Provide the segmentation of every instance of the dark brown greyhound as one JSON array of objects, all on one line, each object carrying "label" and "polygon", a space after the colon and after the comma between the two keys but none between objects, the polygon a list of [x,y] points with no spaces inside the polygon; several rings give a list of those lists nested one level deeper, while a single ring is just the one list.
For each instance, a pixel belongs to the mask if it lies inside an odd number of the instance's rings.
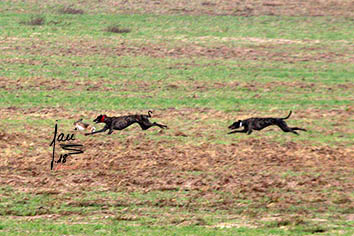
[{"label": "dark brown greyhound", "polygon": [[102,132],[109,130],[108,134],[112,134],[113,130],[122,130],[126,128],[135,123],[138,123],[143,130],[146,130],[154,126],[157,126],[163,129],[168,127],[165,125],[159,124],[155,122],[152,123],[148,120],[151,116],[152,111],[148,111],[148,115],[130,115],[115,117],[109,117],[105,115],[100,115],[94,120],[92,120],[96,123],[105,123],[105,126],[100,130],[91,133],[87,133],[84,135],[90,135]]}]

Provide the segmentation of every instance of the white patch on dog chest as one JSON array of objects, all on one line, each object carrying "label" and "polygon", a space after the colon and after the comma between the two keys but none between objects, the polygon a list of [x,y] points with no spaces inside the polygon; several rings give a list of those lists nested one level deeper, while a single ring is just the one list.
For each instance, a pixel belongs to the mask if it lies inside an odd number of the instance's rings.
[{"label": "white patch on dog chest", "polygon": [[239,127],[242,127],[242,123],[241,121]]},{"label": "white patch on dog chest", "polygon": [[77,129],[81,131],[85,130],[85,128],[79,125],[76,125]]}]

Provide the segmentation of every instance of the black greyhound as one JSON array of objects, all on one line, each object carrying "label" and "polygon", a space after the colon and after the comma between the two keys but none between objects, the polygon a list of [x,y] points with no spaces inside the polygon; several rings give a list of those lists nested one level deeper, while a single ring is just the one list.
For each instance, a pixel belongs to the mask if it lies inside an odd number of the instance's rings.
[{"label": "black greyhound", "polygon": [[[287,117],[283,118],[251,118],[244,120],[239,120],[228,127],[228,128],[234,130],[228,133],[228,134],[237,133],[244,133],[251,134],[253,130],[261,130],[271,125],[276,125],[285,132],[291,132],[295,134],[300,135],[294,130],[298,130],[307,131],[306,129],[295,127],[288,127],[288,126],[284,120],[289,118],[292,113],[292,111],[291,110],[289,114]],[[236,129],[242,127],[243,125],[244,129],[242,130],[235,130]]]}]

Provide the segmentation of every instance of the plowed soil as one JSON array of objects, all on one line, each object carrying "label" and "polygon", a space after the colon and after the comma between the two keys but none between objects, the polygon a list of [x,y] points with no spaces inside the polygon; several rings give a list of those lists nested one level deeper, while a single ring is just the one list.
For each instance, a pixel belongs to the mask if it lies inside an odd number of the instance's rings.
[{"label": "plowed soil", "polygon": [[[243,199],[253,202],[249,206],[284,213],[288,212],[289,208],[295,204],[299,209],[294,212],[304,215],[325,212],[334,207],[342,207],[344,212],[349,213],[353,208],[352,192],[354,188],[353,161],[353,149],[347,145],[325,146],[316,146],[302,142],[287,141],[280,143],[273,141],[260,133],[235,139],[229,144],[217,144],[211,128],[203,124],[182,132],[173,124],[169,124],[170,129],[162,131],[150,130],[144,132],[135,126],[123,131],[117,131],[111,136],[101,134],[87,138],[77,132],[77,140],[84,145],[84,154],[67,158],[66,164],[56,164],[54,170],[50,172],[51,151],[49,147],[50,135],[55,129],[46,130],[25,125],[25,132],[10,132],[2,131],[0,137],[0,147],[5,154],[0,163],[1,174],[0,183],[28,193],[57,195],[62,202],[68,200],[60,197],[68,193],[80,195],[80,191],[98,188],[107,191],[141,192],[160,191],[172,191],[181,192],[190,191],[188,202],[181,204],[169,199],[157,199],[138,203],[146,206],[177,207],[192,209],[224,210],[246,206],[239,202]],[[162,122],[168,120],[169,115],[187,118],[193,120],[200,114],[211,119],[218,119],[231,116],[229,114],[211,110],[169,110],[156,114],[155,118]],[[1,119],[7,119],[9,114],[24,114],[30,116],[55,117],[60,109],[27,109],[8,108],[1,111]],[[340,110],[332,110],[325,114],[315,111],[302,111],[308,116],[318,117],[331,114],[338,117],[352,115],[352,112],[342,114]],[[184,138],[192,136],[205,138],[206,142],[192,143],[166,139],[167,135]],[[69,111],[61,110],[61,114],[69,119],[73,119]],[[117,202],[109,201],[101,204],[109,206]],[[145,132],[153,132],[153,136],[147,136]],[[228,193],[227,199],[219,193]],[[83,115],[94,116],[94,112]],[[248,210],[244,209],[244,214],[249,214]],[[198,200],[207,198],[207,202]],[[99,204],[96,200],[90,204]],[[82,204],[88,204],[85,200]]]}]

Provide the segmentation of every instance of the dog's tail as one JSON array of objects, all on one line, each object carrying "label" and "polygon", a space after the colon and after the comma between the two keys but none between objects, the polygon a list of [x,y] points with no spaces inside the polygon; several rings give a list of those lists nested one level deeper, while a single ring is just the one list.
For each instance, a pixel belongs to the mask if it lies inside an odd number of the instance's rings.
[{"label": "dog's tail", "polygon": [[292,112],[293,111],[290,111],[287,117],[281,119],[287,119],[291,116]]},{"label": "dog's tail", "polygon": [[152,111],[149,110],[148,113],[148,117],[150,118],[151,117]]}]

